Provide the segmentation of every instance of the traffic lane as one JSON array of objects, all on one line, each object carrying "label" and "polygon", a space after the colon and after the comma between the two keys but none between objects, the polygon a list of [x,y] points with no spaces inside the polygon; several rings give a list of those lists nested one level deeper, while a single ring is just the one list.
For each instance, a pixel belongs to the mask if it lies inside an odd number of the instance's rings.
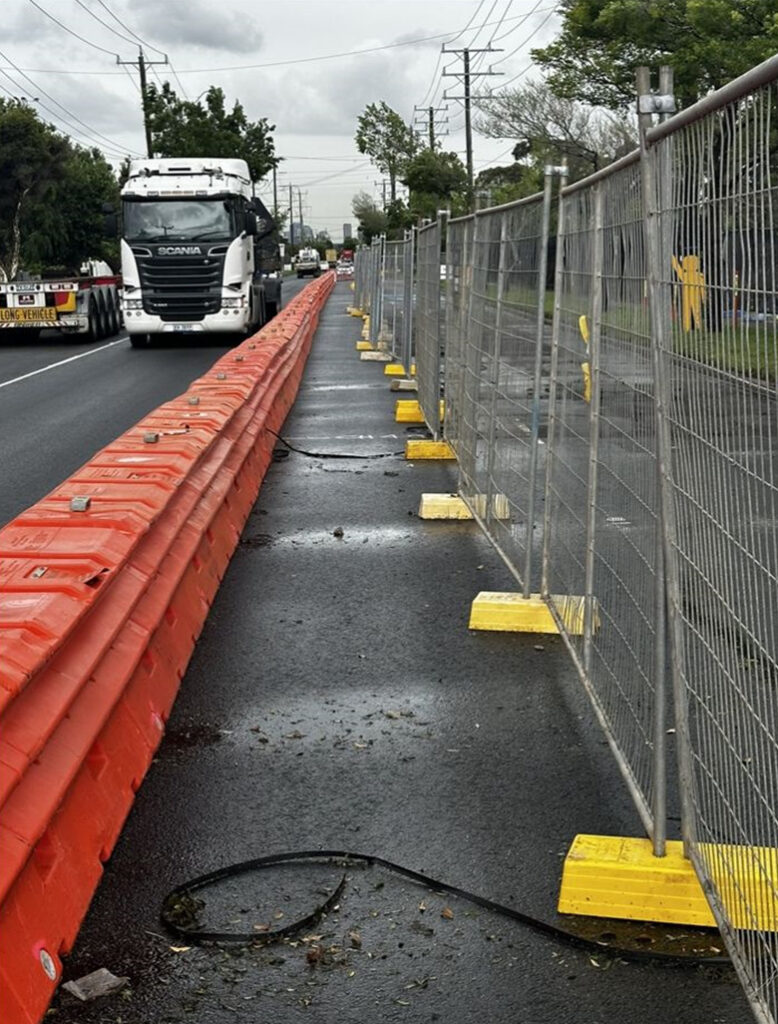
[{"label": "traffic lane", "polygon": [[26,374],[47,365],[72,356],[82,354],[127,334],[123,330],[98,342],[85,341],[83,335],[67,335],[55,330],[43,330],[37,339],[19,340],[19,333],[13,329],[0,329],[0,383]]},{"label": "traffic lane", "polygon": [[[272,464],[190,663],[162,745],[125,827],[65,971],[70,979],[104,966],[131,979],[132,1020],[273,1021],[421,1021],[610,1024],[614,1021],[743,1024],[749,1014],[732,972],[628,964],[549,941],[501,917],[375,871],[352,870],[338,910],[311,928],[319,951],[308,957],[314,940],[259,948],[198,949],[159,930],[158,910],[168,889],[200,873],[260,855],[300,849],[347,849],[382,856],[554,922],[562,858],[576,832],[640,835],[640,823],[560,638],[471,633],[466,627],[470,600],[479,589],[513,589],[502,563],[473,523],[424,523],[415,516],[420,492],[455,490],[456,470],[444,464],[407,463],[399,456],[360,460],[313,459],[294,452]],[[356,358],[357,323],[344,320],[344,290],[336,291],[322,320],[297,402],[282,432],[301,449],[376,454],[396,451],[393,399],[379,368]],[[310,913],[341,875],[324,869],[247,875],[206,893],[210,923],[223,930],[262,931]],[[112,1011],[123,1017],[126,1004],[78,1005],[64,998],[55,1005],[61,1024],[102,1024]]]},{"label": "traffic lane", "polygon": [[[185,391],[191,381],[204,373],[229,347],[222,338],[219,345],[208,339],[174,340],[163,346],[135,351],[126,339],[107,348],[105,341],[82,353],[69,352],[67,346],[60,346],[53,362],[29,371],[36,374],[2,388],[3,383],[14,378],[4,375],[0,381],[0,430],[4,439],[0,456],[0,523],[5,523],[45,495],[102,448],[159,405]],[[284,303],[288,302],[307,282],[284,282]],[[64,363],[72,353],[83,357]]]},{"label": "traffic lane", "polygon": [[[94,350],[121,337],[126,337],[126,329],[95,342],[86,340],[84,335],[67,334],[54,329],[42,329],[38,338],[21,340],[20,332],[16,329],[0,328],[0,383],[19,377],[58,361]],[[288,302],[309,280],[300,281],[285,278],[282,289],[283,302]],[[212,345],[213,341],[205,341],[204,345]]]}]

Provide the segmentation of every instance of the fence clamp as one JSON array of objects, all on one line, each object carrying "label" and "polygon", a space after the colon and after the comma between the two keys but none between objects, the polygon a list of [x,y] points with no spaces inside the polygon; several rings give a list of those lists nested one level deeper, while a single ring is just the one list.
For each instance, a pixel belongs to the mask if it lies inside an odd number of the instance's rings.
[{"label": "fence clamp", "polygon": [[83,512],[88,510],[91,504],[91,496],[74,496],[70,502],[70,510],[76,512]]},{"label": "fence clamp", "polygon": [[671,94],[659,94],[649,93],[638,96],[638,114],[672,114],[676,112],[675,97]]}]

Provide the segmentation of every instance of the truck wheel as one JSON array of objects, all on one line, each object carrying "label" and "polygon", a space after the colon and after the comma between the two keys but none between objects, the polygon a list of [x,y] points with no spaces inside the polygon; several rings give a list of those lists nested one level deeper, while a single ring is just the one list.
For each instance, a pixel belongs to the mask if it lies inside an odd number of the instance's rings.
[{"label": "truck wheel", "polygon": [[95,302],[91,301],[89,305],[88,318],[88,325],[87,336],[90,341],[96,341],[100,339],[101,323],[101,319],[97,308]]},{"label": "truck wheel", "polygon": [[138,349],[146,349],[151,347],[153,343],[153,336],[149,334],[133,334],[128,337],[132,347]]},{"label": "truck wheel", "polygon": [[109,309],[109,335],[115,335],[121,330],[119,311],[116,302],[115,297],[112,296],[110,300]]},{"label": "truck wheel", "polygon": [[278,306],[277,301],[268,301],[265,306],[266,310],[266,322],[276,316],[278,312]]},{"label": "truck wheel", "polygon": [[302,272],[298,272],[297,274],[297,278],[300,279],[301,279],[305,276],[304,275]]}]

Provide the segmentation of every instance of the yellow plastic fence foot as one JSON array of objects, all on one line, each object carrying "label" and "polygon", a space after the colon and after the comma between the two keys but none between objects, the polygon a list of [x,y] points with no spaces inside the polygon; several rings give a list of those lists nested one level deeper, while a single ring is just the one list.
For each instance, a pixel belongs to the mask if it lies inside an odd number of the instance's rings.
[{"label": "yellow plastic fence foot", "polygon": [[407,400],[398,399],[395,405],[395,421],[399,423],[405,423],[420,424],[424,422],[424,418],[418,400]]},{"label": "yellow plastic fence foot", "polygon": [[469,625],[469,629],[488,631],[559,634],[559,630],[546,602],[536,593],[525,599],[521,594],[511,592],[480,592],[472,601]]},{"label": "yellow plastic fence foot", "polygon": [[455,460],[456,457],[452,448],[447,442],[421,439],[413,439],[406,442],[405,453],[406,460]]},{"label": "yellow plastic fence foot", "polygon": [[[395,421],[399,423],[409,423],[420,424],[424,422],[424,417],[418,400],[397,400],[395,407]],[[445,409],[443,399],[440,402],[440,418],[443,418]]]},{"label": "yellow plastic fence foot", "polygon": [[416,380],[408,379],[393,379],[390,383],[390,391],[418,391],[418,383]]},{"label": "yellow plastic fence foot", "polygon": [[347,312],[350,316],[363,318],[364,316],[363,311],[355,307],[348,307]]},{"label": "yellow plastic fence foot", "polygon": [[368,351],[374,351],[374,346],[368,341],[358,341],[356,344],[356,350],[361,352]]},{"label": "yellow plastic fence foot", "polygon": [[391,355],[381,351],[373,350],[371,345],[371,350],[361,351],[360,355],[360,359],[364,361],[372,361],[385,363],[391,361]]},{"label": "yellow plastic fence foot", "polygon": [[473,516],[469,508],[462,498],[455,494],[422,493],[421,497],[418,518],[430,520],[471,520]]},{"label": "yellow plastic fence foot", "polygon": [[398,363],[389,363],[384,369],[385,375],[390,376],[404,377],[406,373],[404,366]]},{"label": "yellow plastic fence foot", "polygon": [[716,927],[715,921],[692,865],[683,855],[683,843],[676,841],[667,841],[665,857],[655,857],[649,839],[590,835],[577,835],[565,859],[558,906],[559,912],[592,916],[694,926]]}]

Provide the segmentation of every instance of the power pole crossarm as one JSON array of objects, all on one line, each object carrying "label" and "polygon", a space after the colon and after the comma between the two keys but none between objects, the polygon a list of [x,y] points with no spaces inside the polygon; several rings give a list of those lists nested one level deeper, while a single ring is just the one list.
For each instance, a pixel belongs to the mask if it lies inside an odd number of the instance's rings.
[{"label": "power pole crossarm", "polygon": [[466,153],[469,201],[470,208],[474,209],[474,184],[473,151],[471,114],[471,77],[486,77],[503,74],[491,70],[480,72],[471,71],[470,58],[472,53],[480,53],[501,52],[490,47],[475,49],[471,48],[455,49],[447,50],[444,44],[442,48],[443,53],[461,54],[463,62],[463,70],[462,74],[445,70],[443,72],[444,77],[454,77],[463,79],[463,97],[449,97],[444,93],[444,99],[461,99],[464,104],[466,144]]}]

